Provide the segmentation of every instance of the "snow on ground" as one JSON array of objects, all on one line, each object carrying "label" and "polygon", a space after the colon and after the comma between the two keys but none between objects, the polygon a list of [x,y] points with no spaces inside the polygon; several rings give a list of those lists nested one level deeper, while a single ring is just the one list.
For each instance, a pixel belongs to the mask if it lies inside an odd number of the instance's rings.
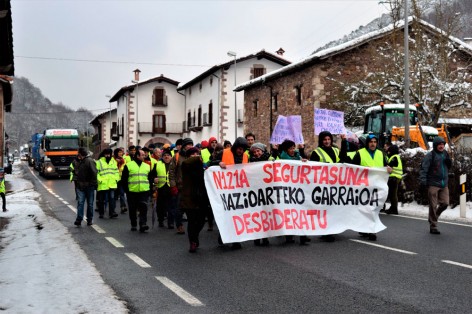
[{"label": "snow on ground", "polygon": [[[118,299],[111,288],[105,284],[96,268],[72,237],[66,228],[54,218],[45,214],[39,206],[37,199],[40,195],[34,191],[32,183],[22,178],[20,170],[14,164],[14,173],[6,177],[12,192],[7,194],[7,213],[0,212],[0,218],[9,218],[9,223],[0,232],[0,289],[1,293],[0,310],[11,313],[127,313],[126,304]],[[440,221],[451,221],[467,224],[472,224],[472,204],[468,202],[466,208],[466,218],[460,218],[460,206],[446,210],[441,216]],[[427,218],[428,208],[415,203],[399,205],[399,215],[417,216]]]},{"label": "snow on ground", "polygon": [[7,212],[1,212],[0,217],[9,219],[8,223],[0,232],[0,310],[10,313],[128,313],[126,305],[115,296],[114,292],[103,280],[93,264],[72,237],[66,228],[56,219],[45,214],[36,200],[40,195],[33,190],[32,183],[22,178],[20,170],[14,168],[14,174],[5,176],[12,192],[7,194]]}]

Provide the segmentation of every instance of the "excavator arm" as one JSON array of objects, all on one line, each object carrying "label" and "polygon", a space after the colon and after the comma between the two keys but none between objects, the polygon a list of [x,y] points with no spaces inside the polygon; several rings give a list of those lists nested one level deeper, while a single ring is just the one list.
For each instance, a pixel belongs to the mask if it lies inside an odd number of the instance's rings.
[{"label": "excavator arm", "polygon": [[[417,124],[414,126],[410,126],[409,133],[409,137],[411,142],[414,142],[418,144],[418,146],[426,150],[430,149],[429,148],[428,141],[427,143],[426,137],[421,127],[421,125]],[[404,139],[405,135],[405,128],[403,127],[393,127],[392,129],[392,133],[391,140],[394,141],[398,141]]]}]

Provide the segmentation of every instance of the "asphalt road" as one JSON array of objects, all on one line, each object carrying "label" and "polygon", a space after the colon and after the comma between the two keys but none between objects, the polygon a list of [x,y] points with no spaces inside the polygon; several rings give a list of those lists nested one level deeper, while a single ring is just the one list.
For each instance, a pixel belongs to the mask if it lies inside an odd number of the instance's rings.
[{"label": "asphalt road", "polygon": [[440,223],[440,236],[430,235],[427,221],[423,219],[382,215],[381,220],[388,228],[379,234],[376,242],[365,241],[354,232],[348,231],[336,236],[337,240],[332,243],[326,243],[313,236],[310,245],[286,244],[282,238],[270,238],[270,247],[255,247],[252,242],[244,242],[242,250],[234,251],[217,245],[217,231],[207,232],[205,227],[201,234],[199,251],[195,254],[188,253],[188,240],[186,235],[178,235],[175,230],[155,227],[145,234],[131,231],[128,215],[121,215],[116,219],[95,219],[93,227],[82,226],[78,228],[73,225],[75,214],[72,210],[76,205],[73,185],[66,179],[44,180],[25,166],[25,176],[33,181],[37,190],[43,196],[40,201],[43,207],[65,225],[101,273],[104,279],[128,305],[131,313],[325,313],[397,313],[472,313],[472,226]]}]

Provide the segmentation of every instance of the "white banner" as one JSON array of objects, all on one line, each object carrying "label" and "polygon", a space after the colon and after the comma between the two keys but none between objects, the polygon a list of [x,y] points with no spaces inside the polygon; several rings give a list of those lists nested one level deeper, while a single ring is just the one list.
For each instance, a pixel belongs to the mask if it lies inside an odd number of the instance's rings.
[{"label": "white banner", "polygon": [[379,220],[379,213],[388,195],[388,174],[385,168],[369,168],[345,164],[332,164],[286,160],[277,160],[227,166],[227,170],[216,166],[208,168],[205,172],[205,183],[213,211],[223,242],[228,243],[285,235],[316,235],[337,234],[349,229],[360,232],[375,233],[387,228]]}]

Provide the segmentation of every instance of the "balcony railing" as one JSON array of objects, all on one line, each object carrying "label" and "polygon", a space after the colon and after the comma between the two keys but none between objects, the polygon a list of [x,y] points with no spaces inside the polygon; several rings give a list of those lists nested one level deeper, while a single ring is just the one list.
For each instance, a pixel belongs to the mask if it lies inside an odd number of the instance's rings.
[{"label": "balcony railing", "polygon": [[139,124],[138,122],[138,127],[139,133],[144,134],[178,134],[183,133],[182,123],[166,123],[164,128],[156,128],[154,127],[152,122],[140,122]]}]

